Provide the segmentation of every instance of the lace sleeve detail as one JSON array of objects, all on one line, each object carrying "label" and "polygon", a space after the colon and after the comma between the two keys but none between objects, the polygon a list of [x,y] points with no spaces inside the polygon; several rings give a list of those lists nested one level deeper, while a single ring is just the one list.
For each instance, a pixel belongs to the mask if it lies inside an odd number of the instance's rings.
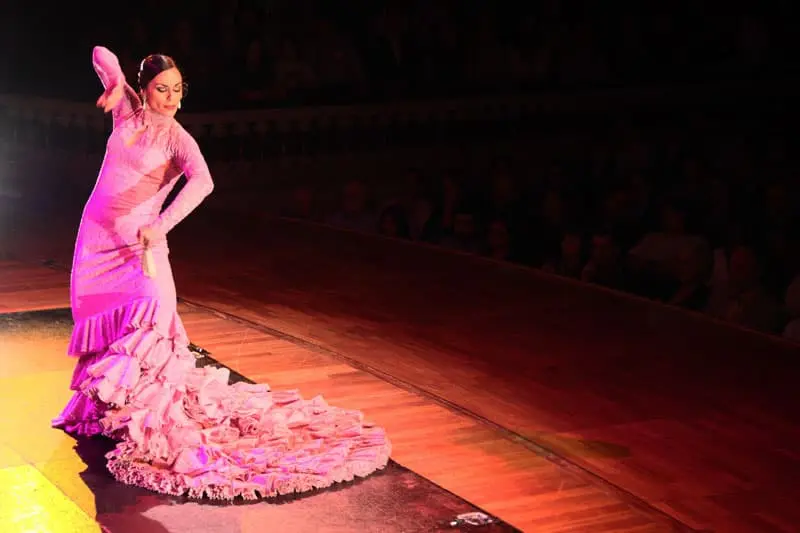
[{"label": "lace sleeve detail", "polygon": [[154,229],[163,235],[165,235],[187,216],[213,191],[214,185],[208,166],[195,139],[184,129],[176,123],[174,127],[176,132],[173,136],[171,151],[173,163],[179,168],[186,177],[187,181],[184,187],[173,201],[162,213],[153,225]]}]

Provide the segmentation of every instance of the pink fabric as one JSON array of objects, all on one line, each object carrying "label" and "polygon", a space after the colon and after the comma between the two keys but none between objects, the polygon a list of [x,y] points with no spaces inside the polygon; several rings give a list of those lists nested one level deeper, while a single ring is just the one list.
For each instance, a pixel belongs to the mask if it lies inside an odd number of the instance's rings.
[{"label": "pink fabric", "polygon": [[[67,353],[79,358],[70,387],[77,392],[53,425],[78,435],[104,434],[120,440],[108,457],[108,468],[118,480],[168,494],[225,499],[265,497],[320,488],[379,470],[387,464],[391,447],[384,430],[364,422],[361,412],[330,407],[320,396],[306,401],[295,391],[271,391],[267,385],[228,384],[228,370],[195,367],[194,356],[187,350],[188,338],[176,310],[176,293],[168,258],[166,233],[200,204],[213,188],[209,172],[195,141],[174,119],[149,113],[126,84],[126,98],[113,110],[114,126],[97,183],[85,207],[77,239],[71,278],[71,302],[75,326]],[[125,82],[116,57],[105,48],[97,47],[92,60],[104,86]],[[137,242],[137,230],[148,224],[164,236],[151,247],[156,264],[156,277],[145,277],[142,267],[143,248]],[[187,175],[187,184],[169,208],[159,215],[159,207],[181,173]]]}]

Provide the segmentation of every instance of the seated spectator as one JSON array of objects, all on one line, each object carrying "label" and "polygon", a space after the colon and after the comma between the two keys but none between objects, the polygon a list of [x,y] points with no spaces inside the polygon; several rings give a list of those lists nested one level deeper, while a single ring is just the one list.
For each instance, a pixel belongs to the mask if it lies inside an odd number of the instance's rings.
[{"label": "seated spectator", "polygon": [[647,233],[628,253],[628,264],[635,277],[635,292],[651,298],[663,299],[671,286],[678,278],[676,266],[679,262],[679,256],[706,241],[700,236],[689,234],[687,230],[688,209],[674,201],[666,204],[662,210],[661,231]]},{"label": "seated spectator", "polygon": [[610,231],[599,231],[593,235],[591,243],[591,253],[590,260],[581,272],[581,280],[586,282],[604,286],[612,289],[623,290],[625,286],[624,266],[621,257],[621,249],[619,243]]},{"label": "seated spectator", "polygon": [[637,204],[638,199],[634,190],[626,185],[617,184],[608,191],[604,198],[600,207],[602,219],[601,223],[612,230],[619,240],[622,249],[629,249],[641,237],[640,224],[642,217],[640,212],[641,206]]},{"label": "seated spectator", "polygon": [[258,105],[263,105],[268,98],[271,66],[268,59],[264,53],[262,41],[254,38],[247,47],[240,82],[240,99],[251,104]]},{"label": "seated spectator", "polygon": [[274,84],[273,89],[277,97],[292,102],[302,101],[303,97],[316,85],[316,75],[309,63],[302,58],[295,44],[289,40],[285,40],[282,44],[279,54],[275,60],[274,71]]},{"label": "seated spectator", "polygon": [[541,265],[548,259],[558,254],[563,234],[570,218],[568,214],[569,207],[563,194],[558,189],[550,189],[545,193],[533,224],[531,240],[536,244],[536,250],[532,253],[531,262],[537,266]]},{"label": "seated spectator", "polygon": [[486,239],[486,244],[485,255],[494,259],[505,261],[516,261],[516,255],[514,247],[514,242],[509,228],[506,222],[501,219],[494,220],[489,224]]},{"label": "seated spectator", "polygon": [[373,213],[368,209],[366,189],[363,183],[357,180],[352,180],[345,185],[342,195],[342,207],[330,216],[327,221],[330,225],[344,229],[359,231],[366,233],[373,233],[376,227],[375,220]]},{"label": "seated spectator", "polygon": [[406,171],[406,187],[403,195],[394,202],[402,206],[408,222],[410,237],[416,240],[426,240],[427,235],[430,231],[429,225],[434,214],[434,203],[429,184],[419,169],[411,168]]},{"label": "seated spectator", "polygon": [[409,239],[410,237],[408,218],[405,211],[401,205],[393,204],[385,208],[380,214],[378,224],[378,233],[383,236],[404,239]]},{"label": "seated spectator", "polygon": [[470,200],[461,179],[457,178],[457,172],[452,170],[445,173],[440,182],[437,190],[433,195],[432,209],[421,231],[419,239],[428,242],[442,244],[442,239],[452,234],[456,211],[463,210],[463,206]]},{"label": "seated spectator", "polygon": [[713,252],[707,244],[703,242],[691,248],[682,248],[679,254],[677,268],[677,288],[667,300],[669,304],[695,311],[703,311],[708,306],[711,290],[709,285],[714,263]]},{"label": "seated spectator", "polygon": [[578,231],[566,231],[562,239],[559,257],[547,261],[542,268],[545,272],[576,279],[580,279],[585,264],[587,252],[583,234]]},{"label": "seated spectator", "polygon": [[768,293],[761,280],[762,273],[760,261],[754,249],[748,246],[738,246],[732,251],[728,267],[728,278],[724,291],[717,300],[711,302],[706,312],[711,315],[741,326],[767,333],[774,333],[779,330],[781,323],[781,310],[777,300]]},{"label": "seated spectator", "polygon": [[784,294],[796,273],[800,271],[800,251],[796,245],[800,236],[797,228],[777,229],[766,228],[763,237],[765,252],[764,262],[765,270],[769,272],[769,278],[765,280],[767,288],[775,294]]},{"label": "seated spectator", "polygon": [[466,209],[462,208],[456,210],[453,219],[452,230],[443,234],[440,243],[443,247],[469,253],[479,253],[479,245],[477,237],[477,227],[475,214]]}]

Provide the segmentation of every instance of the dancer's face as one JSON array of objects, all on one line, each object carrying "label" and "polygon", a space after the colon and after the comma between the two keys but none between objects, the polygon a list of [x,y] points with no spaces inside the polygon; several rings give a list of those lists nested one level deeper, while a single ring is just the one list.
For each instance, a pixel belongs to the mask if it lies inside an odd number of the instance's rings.
[{"label": "dancer's face", "polygon": [[174,116],[177,112],[179,108],[180,102],[184,95],[185,87],[180,71],[176,68],[171,68],[160,73],[150,81],[145,92],[145,101],[147,106],[153,111],[160,114],[170,116]]}]

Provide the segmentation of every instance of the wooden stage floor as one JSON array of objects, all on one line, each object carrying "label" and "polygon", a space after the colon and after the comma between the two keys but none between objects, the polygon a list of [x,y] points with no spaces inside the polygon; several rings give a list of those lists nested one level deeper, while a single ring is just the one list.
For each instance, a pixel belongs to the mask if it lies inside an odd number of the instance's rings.
[{"label": "wooden stage floor", "polygon": [[[220,361],[248,376],[276,387],[297,386],[306,394],[322,393],[336,401],[361,408],[393,435],[395,461],[524,531],[645,531],[700,530],[726,532],[795,532],[800,521],[796,478],[800,473],[797,347],[632,298],[561,281],[528,270],[409,245],[287,221],[267,220],[256,230],[246,224],[218,226],[198,218],[180,228],[171,239],[172,256],[187,325],[195,341],[211,349]],[[0,292],[26,299],[24,286],[36,291],[38,282],[53,296],[60,290],[42,270],[13,267],[23,281],[0,283]],[[244,319],[235,335],[214,311]],[[36,254],[64,261],[63,249],[38,248]],[[285,360],[265,355],[278,346],[285,346]],[[353,381],[334,379],[341,373],[359,377]]]},{"label": "wooden stage floor", "polygon": [[[335,356],[266,333],[252,326],[185,303],[179,309],[194,342],[211,351],[220,362],[259,382],[267,382],[275,389],[297,388],[307,396],[322,393],[330,403],[364,410],[374,421],[386,426],[394,441],[394,460],[474,503],[524,531],[669,531],[668,522],[631,506],[481,422],[347,364]],[[99,497],[79,476],[85,462],[72,448],[73,439],[49,427],[49,420],[70,397],[66,389],[73,361],[63,355],[64,345],[46,331],[36,342],[0,335],[0,403],[4,413],[0,421],[0,498],[0,520],[4,532],[25,531],[33,525],[55,531],[98,531],[93,519],[126,527],[110,531],[130,531],[129,522],[97,509]],[[12,262],[0,262],[0,295],[3,313],[63,308],[68,305],[67,276],[64,272]],[[255,506],[230,516],[227,531],[260,531],[255,525],[275,518],[263,507]],[[302,523],[295,512],[292,526],[269,531],[326,531],[317,513],[309,523]],[[46,520],[37,514],[37,508],[48,505],[33,493],[48,493],[53,503]],[[389,531],[376,520],[373,529],[363,525],[351,531]],[[55,525],[53,516],[63,523]]]}]

